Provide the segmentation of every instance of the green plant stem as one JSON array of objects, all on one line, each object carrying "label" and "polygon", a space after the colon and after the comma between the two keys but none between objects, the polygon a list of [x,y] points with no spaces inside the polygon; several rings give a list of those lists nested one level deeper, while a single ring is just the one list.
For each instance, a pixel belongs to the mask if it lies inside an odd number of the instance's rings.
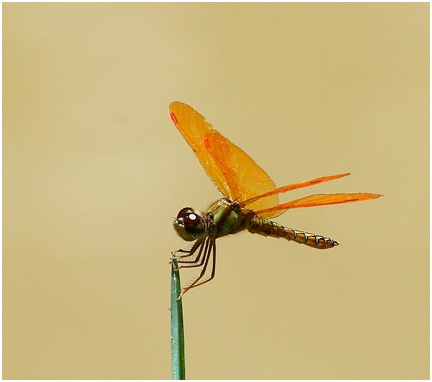
[{"label": "green plant stem", "polygon": [[171,285],[171,334],[172,356],[172,380],[185,380],[185,364],[184,341],[183,311],[182,306],[182,299],[179,298],[181,290],[180,281],[180,277],[178,269],[178,265],[176,260],[172,260]]}]

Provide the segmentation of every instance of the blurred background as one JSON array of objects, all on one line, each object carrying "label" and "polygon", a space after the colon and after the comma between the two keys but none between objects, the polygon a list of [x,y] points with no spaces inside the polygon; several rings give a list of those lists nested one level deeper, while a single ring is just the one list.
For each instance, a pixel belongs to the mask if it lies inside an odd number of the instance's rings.
[{"label": "blurred background", "polygon": [[[109,4],[4,3],[3,14],[3,379],[170,379],[170,251],[189,247],[172,229],[172,220],[183,206],[205,209],[221,196],[168,116],[168,105],[176,99],[194,107],[224,135],[247,152],[280,186],[348,171],[352,176],[283,195],[282,202],[316,193],[369,192],[384,194],[384,198],[360,203],[291,210],[276,220],[286,226],[332,237],[342,244],[328,252],[245,232],[218,240],[218,261],[215,281],[185,294],[186,372],[188,379],[429,379],[429,3],[279,3],[275,4],[161,3]],[[194,273],[182,273],[184,284],[193,278]]]}]

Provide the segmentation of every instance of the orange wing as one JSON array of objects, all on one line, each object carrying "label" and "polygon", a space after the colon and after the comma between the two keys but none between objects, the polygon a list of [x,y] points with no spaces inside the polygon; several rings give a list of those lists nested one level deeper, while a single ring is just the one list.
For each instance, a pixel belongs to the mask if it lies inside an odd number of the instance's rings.
[{"label": "orange wing", "polygon": [[259,216],[269,218],[277,217],[289,209],[352,202],[377,198],[382,195],[366,193],[344,194],[319,194],[310,196],[279,205],[278,194],[295,189],[309,186],[332,180],[349,175],[349,173],[323,177],[300,183],[277,188],[265,171],[260,167],[243,151],[224,137],[205,120],[205,118],[188,105],[178,102],[173,102],[170,106],[170,115],[175,125],[193,150],[207,174],[217,186],[220,192],[233,201],[237,201],[242,205],[256,212]]},{"label": "orange wing", "polygon": [[[179,102],[173,102],[170,106],[170,114],[173,121],[176,126],[195,153],[207,174],[217,186],[220,192],[230,199],[236,201],[241,202],[275,190],[275,184],[262,168],[261,168],[243,151],[224,137],[205,120],[203,116],[187,105]],[[249,204],[248,208],[255,210],[268,209],[277,206],[279,202],[276,194],[268,194]]]},{"label": "orange wing", "polygon": [[[319,194],[313,195],[299,199],[286,203],[270,208],[261,210],[256,212],[257,215],[262,216],[277,216],[286,211],[293,208],[310,207],[344,203],[360,201],[373,199],[381,197],[382,195],[370,193],[356,193],[350,194],[341,193],[337,194]],[[273,215],[274,212],[277,215]]]},{"label": "orange wing", "polygon": [[286,186],[275,189],[268,192],[264,194],[256,196],[241,203],[240,202],[241,206],[246,206],[252,203],[261,198],[282,193],[296,189],[305,187],[318,184],[324,182],[340,178],[351,174],[349,173],[340,174],[331,176],[327,176],[300,183]]}]

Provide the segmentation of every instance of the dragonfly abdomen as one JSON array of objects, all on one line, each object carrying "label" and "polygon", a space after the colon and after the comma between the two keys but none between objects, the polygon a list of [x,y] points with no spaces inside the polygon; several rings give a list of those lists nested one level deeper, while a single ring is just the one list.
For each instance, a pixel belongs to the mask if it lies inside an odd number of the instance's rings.
[{"label": "dragonfly abdomen", "polygon": [[248,227],[249,232],[259,234],[265,236],[269,236],[277,238],[283,238],[294,241],[300,244],[304,244],[314,248],[323,249],[331,248],[338,245],[338,242],[330,238],[319,235],[285,227],[271,220],[254,216]]}]

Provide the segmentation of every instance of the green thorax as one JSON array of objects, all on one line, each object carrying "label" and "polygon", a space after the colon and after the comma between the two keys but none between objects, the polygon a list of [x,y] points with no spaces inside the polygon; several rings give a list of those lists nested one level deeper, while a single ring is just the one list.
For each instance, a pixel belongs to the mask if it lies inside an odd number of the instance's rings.
[{"label": "green thorax", "polygon": [[219,237],[236,233],[249,227],[250,222],[255,214],[251,211],[245,208],[240,207],[237,203],[224,198],[211,205],[207,213],[210,218],[212,218],[213,224],[210,225],[210,234]]}]

